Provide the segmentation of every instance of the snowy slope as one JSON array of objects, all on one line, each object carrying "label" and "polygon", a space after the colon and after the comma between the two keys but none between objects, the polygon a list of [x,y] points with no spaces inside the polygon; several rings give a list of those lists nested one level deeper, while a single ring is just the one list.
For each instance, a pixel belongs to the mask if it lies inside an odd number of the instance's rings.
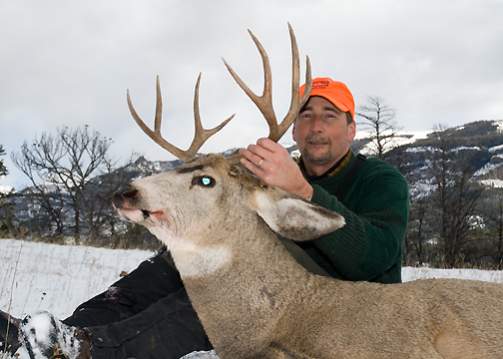
[{"label": "snowy slope", "polygon": [[1,239],[0,244],[0,309],[5,311],[9,310],[14,316],[21,316],[37,310],[46,310],[53,313],[56,317],[64,318],[70,315],[75,307],[83,301],[106,289],[110,284],[119,279],[120,271],[129,271],[133,269],[143,260],[151,256],[152,252],[136,250],[116,250],[79,246],[67,246]]}]

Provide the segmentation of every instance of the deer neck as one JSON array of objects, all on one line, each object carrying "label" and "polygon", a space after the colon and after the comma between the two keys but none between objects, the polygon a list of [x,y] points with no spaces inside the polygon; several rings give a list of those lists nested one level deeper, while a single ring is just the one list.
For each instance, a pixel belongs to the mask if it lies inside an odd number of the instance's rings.
[{"label": "deer neck", "polygon": [[[211,341],[216,348],[232,348],[232,350],[245,350],[256,351],[258,347],[263,347],[271,337],[277,323],[292,304],[312,283],[312,276],[294,260],[277,238],[258,217],[255,227],[246,233],[223,233],[227,240],[221,242],[229,243],[229,238],[235,239],[231,248],[213,248],[214,252],[209,255],[217,258],[220,253],[221,257],[208,266],[203,258],[204,252],[199,256],[204,267],[213,270],[197,275],[179,266],[178,260],[182,259],[180,253],[173,253],[173,257],[180,270],[181,276],[193,305],[196,310]],[[221,265],[218,269],[217,262]]]}]

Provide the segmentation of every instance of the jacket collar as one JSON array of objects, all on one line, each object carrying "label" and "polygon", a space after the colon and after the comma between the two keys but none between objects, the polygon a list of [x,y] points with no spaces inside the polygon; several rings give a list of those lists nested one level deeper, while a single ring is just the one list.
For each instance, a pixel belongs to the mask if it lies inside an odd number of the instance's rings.
[{"label": "jacket collar", "polygon": [[337,162],[329,169],[321,175],[317,176],[312,176],[308,175],[303,162],[302,156],[298,158],[298,164],[305,178],[310,181],[314,181],[322,179],[328,177],[334,176],[340,173],[343,169],[347,168],[351,160],[354,156],[350,148],[347,153]]}]

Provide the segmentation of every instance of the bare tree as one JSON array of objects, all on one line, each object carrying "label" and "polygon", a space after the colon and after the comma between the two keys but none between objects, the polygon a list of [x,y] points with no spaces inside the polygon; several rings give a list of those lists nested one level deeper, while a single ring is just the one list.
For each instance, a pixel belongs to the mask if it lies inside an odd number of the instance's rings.
[{"label": "bare tree", "polygon": [[498,191],[497,206],[497,213],[494,219],[496,223],[497,229],[497,234],[496,245],[497,249],[496,256],[496,260],[498,264],[498,268],[499,270],[503,269],[503,195],[501,191]]},{"label": "bare tree", "polygon": [[[14,235],[14,227],[13,223],[14,213],[12,204],[10,198],[14,191],[4,192],[6,191],[0,191],[0,235]],[[3,159],[0,159],[0,177],[8,174],[7,168],[4,164]],[[0,157],[5,155],[5,151],[2,145],[0,145]]]},{"label": "bare tree", "polygon": [[12,154],[12,159],[14,163],[25,175],[29,179],[31,186],[18,195],[29,198],[31,205],[40,206],[41,210],[46,214],[49,221],[47,222],[48,228],[45,230],[52,235],[63,235],[64,213],[64,194],[61,186],[56,186],[45,180],[44,175],[37,170],[37,166],[33,161],[33,157],[29,156],[29,152],[25,150],[18,154]]},{"label": "bare tree", "polygon": [[503,269],[503,188],[493,186],[486,191],[483,204],[480,209],[483,216],[487,223],[488,235],[490,239],[490,252],[492,257],[493,257],[498,269]]},{"label": "bare tree", "polygon": [[[4,164],[3,159],[0,159],[0,176],[7,175],[8,172],[7,169]],[[5,155],[5,151],[2,145],[0,145],[0,157]]]},{"label": "bare tree", "polygon": [[393,139],[398,136],[396,135],[397,126],[395,120],[395,110],[386,104],[382,98],[375,96],[369,96],[367,99],[367,105],[361,106],[357,114],[361,119],[361,123],[363,127],[369,129],[372,134],[371,139],[373,154],[379,158],[383,158],[384,153],[392,149],[393,145]]},{"label": "bare tree", "polygon": [[443,246],[442,250],[445,262],[448,266],[454,266],[466,242],[470,228],[470,220],[475,213],[477,203],[482,193],[482,187],[472,180],[474,172],[469,156],[461,154],[453,145],[443,126],[438,126],[433,134],[434,144],[430,165],[430,169],[436,189],[433,199],[434,210],[438,212],[440,230],[439,231]]},{"label": "bare tree", "polygon": [[415,259],[412,264],[422,265],[426,260],[426,252],[425,243],[427,238],[425,233],[427,225],[427,220],[426,215],[429,210],[428,208],[429,204],[425,197],[416,199],[411,205],[407,237],[405,243],[406,257],[409,261],[413,258]]},{"label": "bare tree", "polygon": [[15,164],[30,180],[33,190],[39,197],[41,203],[48,212],[56,225],[59,233],[62,229],[64,201],[68,199],[72,213],[74,234],[78,242],[80,237],[83,212],[88,210],[93,201],[86,197],[90,195],[84,191],[92,178],[107,168],[107,164],[111,162],[107,155],[108,150],[112,141],[95,131],[91,131],[87,125],[81,128],[72,129],[67,127],[57,130],[55,134],[44,133],[30,143],[23,143],[20,152],[12,155],[12,159]]}]

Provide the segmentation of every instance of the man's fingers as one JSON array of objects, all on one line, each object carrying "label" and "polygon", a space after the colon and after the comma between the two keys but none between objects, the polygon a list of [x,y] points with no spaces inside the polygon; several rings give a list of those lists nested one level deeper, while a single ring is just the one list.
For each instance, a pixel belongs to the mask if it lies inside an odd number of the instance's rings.
[{"label": "man's fingers", "polygon": [[273,153],[267,149],[258,145],[253,145],[253,144],[248,146],[248,151],[252,152],[255,155],[261,158],[262,159],[270,159],[273,155]]},{"label": "man's fingers", "polygon": [[258,165],[262,163],[260,162],[264,160],[263,157],[259,156],[253,152],[245,149],[240,152],[243,158],[247,159],[250,162],[258,166]]},{"label": "man's fingers", "polygon": [[240,160],[241,163],[249,170],[254,174],[260,178],[263,178],[264,174],[265,176],[265,171],[260,167],[254,163],[250,161],[244,157],[243,156]]},{"label": "man's fingers", "polygon": [[261,138],[257,140],[257,144],[272,152],[276,152],[282,149],[283,147],[277,143],[268,138]]}]

